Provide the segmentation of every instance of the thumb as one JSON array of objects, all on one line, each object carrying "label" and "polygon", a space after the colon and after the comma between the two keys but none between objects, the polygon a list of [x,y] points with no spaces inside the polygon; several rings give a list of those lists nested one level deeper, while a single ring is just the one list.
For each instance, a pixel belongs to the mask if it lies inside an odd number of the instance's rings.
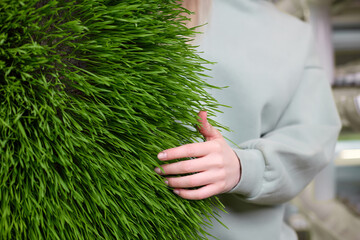
[{"label": "thumb", "polygon": [[207,119],[207,112],[205,111],[200,111],[198,115],[201,118],[198,120],[200,124],[199,131],[205,138],[207,141],[212,140],[219,138],[223,138],[222,137],[221,133],[210,124]]}]

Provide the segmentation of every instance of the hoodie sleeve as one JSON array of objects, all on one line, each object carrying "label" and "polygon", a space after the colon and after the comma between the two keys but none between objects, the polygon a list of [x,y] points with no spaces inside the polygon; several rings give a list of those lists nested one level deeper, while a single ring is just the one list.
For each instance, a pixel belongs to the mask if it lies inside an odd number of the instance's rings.
[{"label": "hoodie sleeve", "polygon": [[299,85],[275,129],[258,139],[254,139],[240,144],[240,149],[234,149],[240,160],[242,168],[242,174],[241,179],[237,186],[228,193],[231,194],[240,194],[245,201],[257,204],[276,204],[286,202],[297,195],[329,161],[333,160],[333,152],[341,125],[333,99],[331,89],[324,72],[316,60],[315,51],[310,51],[303,72]]}]

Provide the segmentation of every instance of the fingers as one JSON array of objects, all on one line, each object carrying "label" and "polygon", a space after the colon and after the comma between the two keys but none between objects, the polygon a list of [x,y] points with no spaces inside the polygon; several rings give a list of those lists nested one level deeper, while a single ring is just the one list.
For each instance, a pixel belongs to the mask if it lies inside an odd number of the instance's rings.
[{"label": "fingers", "polygon": [[209,158],[206,157],[202,157],[204,158],[199,158],[195,160],[189,160],[168,164],[163,165],[160,167],[163,169],[163,173],[160,169],[160,168],[156,168],[155,171],[156,172],[161,175],[176,175],[183,174],[200,172],[204,171],[208,169],[214,165],[212,161],[211,162]]},{"label": "fingers", "polygon": [[[185,199],[194,200],[199,200],[211,197],[220,193],[221,192],[221,188],[220,184],[217,184],[217,179],[214,178],[215,174],[212,174],[208,172],[202,172],[195,174],[181,177],[171,178],[167,178],[165,182],[166,182],[168,186],[174,188],[174,193]],[[195,190],[187,188],[193,188],[196,187],[201,187]]]},{"label": "fingers", "polygon": [[207,141],[212,140],[219,138],[223,138],[222,137],[221,133],[210,124],[207,119],[207,112],[205,111],[200,111],[198,115],[201,118],[197,121],[199,121],[201,125],[199,128],[199,132],[204,136]]},{"label": "fingers", "polygon": [[208,172],[203,172],[199,173],[196,173],[196,174],[179,177],[170,178],[166,178],[166,182],[168,186],[174,188],[178,189],[187,188],[191,188],[203,186],[212,183],[217,180],[212,178],[210,173]]},{"label": "fingers", "polygon": [[195,143],[189,144],[174,148],[163,151],[158,154],[158,159],[164,161],[172,160],[176,159],[192,157],[201,157],[206,155],[214,151],[213,146],[213,142],[210,140],[222,139],[221,133],[210,124],[207,120],[207,112],[202,110],[199,114],[201,126],[199,128],[200,133],[205,137],[208,142],[202,143]]},{"label": "fingers", "polygon": [[[226,143],[220,132],[213,127],[207,120],[207,112],[201,111],[199,114],[199,122],[201,126],[199,128],[200,133],[206,138],[206,142],[189,144],[174,148],[165,150],[158,154],[159,160],[164,161],[187,158],[197,158],[192,160],[188,160],[162,165],[164,172],[157,168],[154,170],[159,174],[168,176],[165,181],[167,185],[174,189],[174,192],[183,198],[193,200],[198,200],[210,197],[227,191],[233,188],[239,180],[239,161],[236,155],[233,151]],[[168,177],[171,175],[191,174],[191,175],[176,177]],[[198,187],[198,189],[192,189]]]},{"label": "fingers", "polygon": [[199,200],[203,199],[208,198],[217,194],[218,192],[218,186],[215,184],[210,184],[195,190],[181,189],[174,189],[174,193],[185,199],[194,200]]},{"label": "fingers", "polygon": [[214,148],[218,149],[218,144],[211,142],[205,142],[201,143],[195,143],[189,144],[174,148],[165,150],[159,153],[158,155],[158,159],[162,161],[166,161],[183,158],[196,157],[200,157],[205,156],[211,153],[214,149]]}]

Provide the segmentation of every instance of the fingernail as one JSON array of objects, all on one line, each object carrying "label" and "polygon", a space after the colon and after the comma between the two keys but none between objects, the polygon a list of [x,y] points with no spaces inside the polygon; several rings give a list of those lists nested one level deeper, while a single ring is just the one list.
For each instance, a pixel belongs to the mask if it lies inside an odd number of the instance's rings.
[{"label": "fingernail", "polygon": [[161,174],[161,172],[160,168],[156,167],[154,170],[156,173]]},{"label": "fingernail", "polygon": [[169,184],[168,181],[169,180],[165,180],[164,182],[167,186]]},{"label": "fingernail", "polygon": [[160,152],[158,155],[158,159],[160,159],[161,160],[166,159],[167,155],[165,152]]},{"label": "fingernail", "polygon": [[175,189],[176,190],[173,190],[174,193],[178,195],[179,195],[180,191]]}]

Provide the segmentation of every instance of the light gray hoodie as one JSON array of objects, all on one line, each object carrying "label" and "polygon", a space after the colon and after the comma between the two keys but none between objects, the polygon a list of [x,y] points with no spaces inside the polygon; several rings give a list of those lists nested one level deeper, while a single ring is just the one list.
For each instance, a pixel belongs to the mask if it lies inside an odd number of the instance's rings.
[{"label": "light gray hoodie", "polygon": [[214,0],[210,20],[200,44],[203,55],[208,60],[217,62],[209,73],[213,78],[210,83],[230,88],[212,93],[222,104],[233,106],[230,110],[225,107],[216,120],[232,129],[232,133],[224,133],[226,137],[240,146],[241,150],[234,147],[242,165],[242,175],[239,184],[230,192],[219,196],[228,213],[220,213],[222,222],[229,228],[228,230],[214,221],[215,225],[210,232],[221,240],[289,240],[296,239],[296,234],[283,222],[284,204],[296,196],[332,158],[334,148],[340,127],[340,121],[333,100],[330,87],[323,70],[317,59],[310,26],[277,10],[270,1],[260,0]]}]

